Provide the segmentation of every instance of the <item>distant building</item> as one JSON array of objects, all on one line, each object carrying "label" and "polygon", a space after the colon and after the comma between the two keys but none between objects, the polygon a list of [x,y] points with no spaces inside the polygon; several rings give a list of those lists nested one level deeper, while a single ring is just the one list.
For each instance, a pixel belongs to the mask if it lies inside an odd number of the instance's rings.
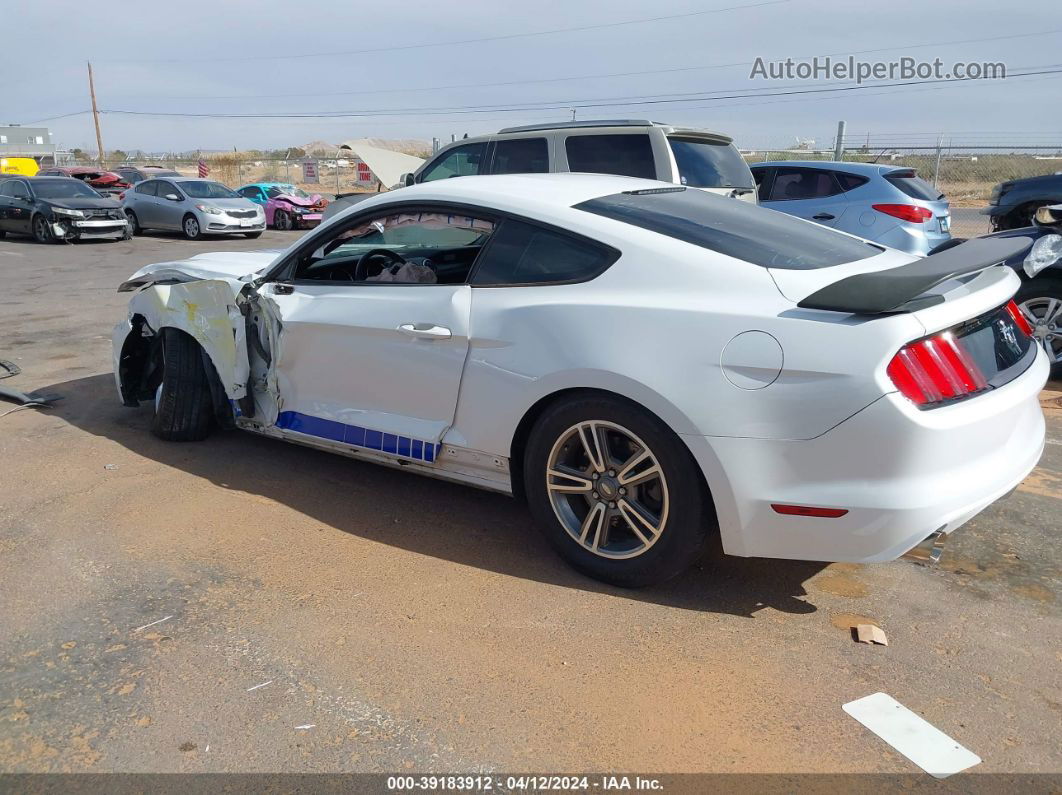
[{"label": "distant building", "polygon": [[9,125],[0,125],[0,155],[32,157],[40,161],[44,158],[55,159],[55,147],[52,142],[50,130],[44,127],[25,127],[15,124]]}]

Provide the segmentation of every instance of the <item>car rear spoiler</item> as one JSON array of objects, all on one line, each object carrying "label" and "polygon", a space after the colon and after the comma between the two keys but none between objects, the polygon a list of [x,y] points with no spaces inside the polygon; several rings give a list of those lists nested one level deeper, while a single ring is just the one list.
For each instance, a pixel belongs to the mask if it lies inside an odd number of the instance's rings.
[{"label": "car rear spoiler", "polygon": [[961,243],[945,250],[900,267],[850,276],[828,285],[808,296],[798,303],[798,307],[861,314],[880,314],[894,312],[911,311],[943,302],[943,295],[922,295],[934,287],[950,279],[982,270],[1000,264],[1027,249],[1033,241],[1027,237],[1007,238],[978,238]]}]

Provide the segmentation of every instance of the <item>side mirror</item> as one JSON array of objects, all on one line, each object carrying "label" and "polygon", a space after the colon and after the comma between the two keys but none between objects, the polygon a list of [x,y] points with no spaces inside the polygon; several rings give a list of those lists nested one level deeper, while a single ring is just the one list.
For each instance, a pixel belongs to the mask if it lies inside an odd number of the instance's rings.
[{"label": "side mirror", "polygon": [[163,197],[170,201],[177,202],[182,201],[181,197],[176,194],[171,193],[167,194]]},{"label": "side mirror", "polygon": [[401,179],[401,183],[406,187],[412,186],[415,182],[415,178],[413,173],[405,173]]}]

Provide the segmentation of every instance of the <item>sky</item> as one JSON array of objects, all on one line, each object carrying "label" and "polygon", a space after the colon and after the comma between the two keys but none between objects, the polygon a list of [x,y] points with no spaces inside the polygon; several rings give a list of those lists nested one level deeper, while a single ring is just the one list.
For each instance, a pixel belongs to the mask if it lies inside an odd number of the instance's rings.
[{"label": "sky", "polygon": [[[93,62],[105,149],[154,151],[281,148],[318,140],[337,142],[362,137],[432,139],[492,132],[509,125],[571,120],[574,105],[577,119],[642,118],[727,132],[742,149],[786,147],[808,138],[829,149],[839,120],[847,122],[848,139],[878,145],[922,145],[944,135],[955,144],[1062,145],[1062,18],[1049,0],[1002,3],[997,0],[891,0],[887,4],[829,0],[671,0],[623,4],[610,0],[540,0],[536,3],[476,0],[448,3],[414,0],[385,4],[276,0],[183,1],[7,2],[11,4],[0,49],[0,122],[48,125],[60,147],[96,150],[87,85],[86,60]],[[852,54],[864,60],[943,59],[946,68],[956,61],[1003,61],[1012,76],[1004,80],[878,87],[829,92],[820,89],[852,86],[851,81],[750,80],[752,62]],[[234,118],[137,115],[115,112],[196,114],[363,114],[347,118]],[[748,96],[749,92],[810,91],[814,93]],[[1014,77],[1017,72],[1053,70],[1054,74]]]}]

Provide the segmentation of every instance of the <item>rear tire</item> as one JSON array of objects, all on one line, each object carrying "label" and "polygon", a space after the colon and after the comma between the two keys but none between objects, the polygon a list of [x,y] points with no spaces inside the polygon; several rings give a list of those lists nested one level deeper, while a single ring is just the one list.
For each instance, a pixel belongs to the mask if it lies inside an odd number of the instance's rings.
[{"label": "rear tire", "polygon": [[129,225],[129,230],[130,236],[136,236],[141,235],[143,231],[136,215],[132,210],[127,210],[125,214]]},{"label": "rear tire", "polygon": [[[588,395],[563,401],[546,409],[531,431],[524,458],[524,486],[530,510],[550,544],[571,565],[585,575],[619,587],[639,587],[665,582],[684,571],[699,558],[709,532],[715,525],[714,511],[695,461],[679,437],[659,419],[632,403],[607,396]],[[606,455],[592,459],[580,429],[592,424],[602,435]],[[625,466],[639,458],[646,458],[640,466],[632,466],[625,477]],[[556,487],[568,484],[577,485],[578,494]],[[574,478],[552,474],[562,469],[575,474]],[[648,518],[648,525],[636,521],[638,515]],[[655,465],[661,475],[650,475]]]},{"label": "rear tire", "polygon": [[196,341],[186,334],[175,329],[163,329],[161,342],[162,368],[162,380],[156,393],[154,414],[151,429],[156,436],[168,441],[200,441],[209,434],[213,417],[213,407],[209,379],[203,359],[202,349]]},{"label": "rear tire", "polygon": [[1046,277],[1042,275],[1022,284],[1014,299],[1034,328],[1034,340],[1046,350],[1052,362],[1051,375],[1056,378],[1062,377],[1062,278]]}]

